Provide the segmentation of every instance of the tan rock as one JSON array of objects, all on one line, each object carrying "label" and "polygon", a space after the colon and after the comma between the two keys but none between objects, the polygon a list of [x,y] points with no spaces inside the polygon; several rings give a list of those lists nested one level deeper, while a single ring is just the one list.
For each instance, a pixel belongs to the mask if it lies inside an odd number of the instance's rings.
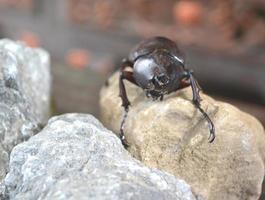
[{"label": "tan rock", "polygon": [[[214,142],[210,144],[207,140],[209,133],[207,124],[200,112],[196,110],[191,101],[192,97],[192,93],[190,88],[183,89],[166,96],[163,101],[153,101],[145,96],[143,90],[125,81],[129,99],[131,103],[129,114],[125,126],[125,134],[130,146],[129,150],[132,155],[143,162],[148,166],[158,168],[173,174],[183,179],[189,183],[197,194],[202,195],[205,199],[214,200],[255,200],[259,198],[264,175],[265,141],[264,130],[262,126],[254,117],[239,110],[233,106],[223,102],[218,102],[206,95],[201,93],[202,100],[202,106],[214,122],[216,130],[216,138]],[[121,106],[121,101],[118,95],[118,75],[117,73],[109,79],[109,86],[103,88],[100,95],[101,119],[106,126],[118,134],[123,110]]]}]

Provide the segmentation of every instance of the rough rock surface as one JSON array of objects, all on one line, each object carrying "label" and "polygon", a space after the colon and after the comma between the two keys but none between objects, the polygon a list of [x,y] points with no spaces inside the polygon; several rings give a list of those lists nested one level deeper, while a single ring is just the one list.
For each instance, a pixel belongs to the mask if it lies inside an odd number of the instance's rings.
[{"label": "rough rock surface", "polygon": [[[216,101],[206,95],[201,94],[203,100],[202,105],[214,122],[216,130],[216,138],[214,142],[210,144],[207,140],[209,133],[207,124],[200,113],[194,107],[191,101],[192,97],[192,93],[190,88],[186,88],[166,96],[163,101],[154,101],[146,98],[144,92],[139,88],[126,81],[126,86],[131,106],[125,126],[125,134],[130,146],[129,150],[132,155],[150,167],[155,167],[173,174],[182,178],[194,188],[195,193],[202,195],[205,199],[214,200],[221,200],[225,199],[234,200],[251,200],[258,199],[261,192],[261,187],[264,176],[264,165],[265,143],[264,129],[260,123],[253,117],[226,103]],[[118,75],[117,73],[109,79],[109,86],[103,88],[100,95],[101,117],[104,125],[118,134],[122,112],[121,101],[118,95]]]},{"label": "rough rock surface", "polygon": [[50,96],[50,82],[49,55],[44,51],[40,49],[34,49],[27,47],[20,43],[5,39],[0,40],[0,181],[6,174],[8,166],[9,154],[12,148],[17,144],[33,135],[38,128],[38,124],[42,123],[46,120],[48,116]]},{"label": "rough rock surface", "polygon": [[123,147],[117,137],[110,131],[103,127],[101,123],[91,115],[81,114],[67,114],[62,116],[54,117],[49,120],[48,124],[42,131],[25,142],[16,146],[12,151],[10,161],[10,170],[5,179],[5,185],[9,194],[10,200],[15,199],[45,199],[49,200],[53,199],[68,200],[76,199],[80,200],[85,199],[124,199],[122,200],[131,199],[157,199],[192,200],[196,199],[193,195],[189,186],[182,180],[177,179],[173,176],[155,169],[151,169],[143,166],[140,162],[132,158]]}]

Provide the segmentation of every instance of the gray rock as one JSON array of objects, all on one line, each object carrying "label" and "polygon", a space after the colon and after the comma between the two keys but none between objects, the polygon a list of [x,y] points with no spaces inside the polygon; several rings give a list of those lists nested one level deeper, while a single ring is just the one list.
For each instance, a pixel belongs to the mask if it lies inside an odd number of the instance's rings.
[{"label": "gray rock", "polygon": [[47,120],[49,111],[50,91],[50,84],[51,80],[50,73],[49,55],[43,50],[30,48],[20,43],[5,39],[0,40],[0,123],[0,181],[6,174],[8,167],[9,153],[15,145],[27,139],[36,132],[39,124],[43,123]]},{"label": "gray rock", "polygon": [[178,179],[171,175],[161,171],[143,166],[140,162],[131,157],[128,153],[122,146],[119,139],[110,131],[103,127],[101,123],[91,115],[81,114],[68,114],[55,117],[49,120],[48,124],[42,131],[25,142],[18,145],[12,150],[10,161],[10,170],[5,179],[5,186],[8,191],[10,199],[19,199],[28,200],[43,199],[47,200],[58,199],[62,200],[102,199],[159,199],[192,200],[196,199],[192,194],[190,186],[186,184],[183,180]]}]

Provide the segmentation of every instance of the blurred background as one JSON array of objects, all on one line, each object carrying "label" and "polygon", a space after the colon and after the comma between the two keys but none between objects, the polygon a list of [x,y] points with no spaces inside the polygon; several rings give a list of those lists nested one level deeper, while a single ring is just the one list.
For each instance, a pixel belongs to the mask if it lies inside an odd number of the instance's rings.
[{"label": "blurred background", "polygon": [[142,39],[158,35],[168,37],[176,41],[184,54],[189,68],[194,69],[196,76],[204,91],[217,99],[232,103],[243,110],[256,116],[265,125],[265,0],[200,0],[195,1],[187,0],[51,0],[0,0],[0,37],[23,41],[31,47],[42,47],[49,51],[52,61],[54,114],[69,112],[87,112],[98,116],[98,96],[100,88],[113,71],[118,69],[122,58],[126,57],[132,47]]}]

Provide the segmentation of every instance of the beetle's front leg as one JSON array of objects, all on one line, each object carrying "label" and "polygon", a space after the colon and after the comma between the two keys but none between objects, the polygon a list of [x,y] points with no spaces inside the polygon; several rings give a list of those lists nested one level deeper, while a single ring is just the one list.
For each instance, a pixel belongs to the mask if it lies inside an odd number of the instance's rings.
[{"label": "beetle's front leg", "polygon": [[128,99],[124,83],[124,79],[129,81],[132,83],[136,84],[135,80],[133,76],[133,73],[128,71],[124,71],[127,66],[132,67],[132,63],[126,60],[123,60],[120,71],[119,82],[119,96],[120,96],[122,101],[122,105],[124,108],[124,113],[122,121],[120,127],[120,137],[121,141],[125,148],[126,148],[129,146],[126,140],[124,133],[124,127],[125,121],[127,117],[129,109],[130,103]]},{"label": "beetle's front leg", "polygon": [[196,106],[206,119],[207,120],[210,133],[208,140],[209,140],[209,143],[213,142],[215,138],[215,128],[213,123],[207,113],[201,108],[201,103],[200,105],[201,98],[199,93],[201,90],[200,86],[199,85],[194,77],[192,73],[192,71],[187,71],[187,75],[190,81],[191,89],[192,87],[193,96],[193,100],[192,100],[194,105]]}]

